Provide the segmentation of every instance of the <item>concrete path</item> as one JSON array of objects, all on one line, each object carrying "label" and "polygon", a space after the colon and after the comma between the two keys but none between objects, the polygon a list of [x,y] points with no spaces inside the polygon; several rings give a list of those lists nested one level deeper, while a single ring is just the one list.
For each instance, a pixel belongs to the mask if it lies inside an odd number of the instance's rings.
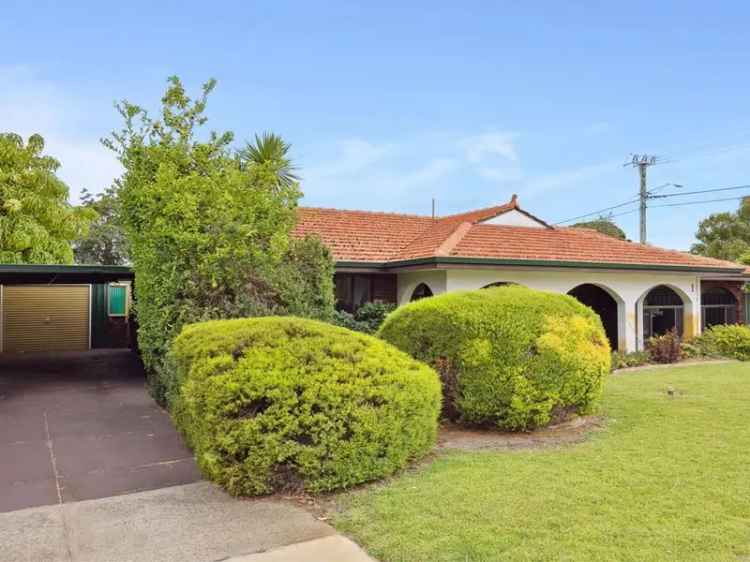
[{"label": "concrete path", "polygon": [[337,535],[333,529],[303,509],[273,500],[239,500],[230,497],[209,482],[186,485],[101,499],[33,508],[0,514],[0,559],[5,562],[209,562],[234,559],[249,562],[368,562],[372,561],[356,545]]},{"label": "concrete path", "polygon": [[101,498],[122,494],[196,482],[202,479],[192,456],[168,416],[147,394],[142,366],[136,355],[126,350],[100,350],[86,353],[56,353],[13,356],[0,355],[0,512],[8,512],[26,508]]},{"label": "concrete path", "polygon": [[376,562],[367,555],[363,550],[350,540],[340,535],[336,535],[283,547],[268,552],[232,558],[225,562]]}]

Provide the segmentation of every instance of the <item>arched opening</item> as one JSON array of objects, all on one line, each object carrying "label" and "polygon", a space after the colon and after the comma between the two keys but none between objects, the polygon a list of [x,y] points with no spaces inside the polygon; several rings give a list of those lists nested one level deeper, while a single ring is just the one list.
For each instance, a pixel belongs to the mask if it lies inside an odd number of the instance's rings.
[{"label": "arched opening", "polygon": [[495,287],[499,287],[513,285],[517,285],[517,284],[513,282],[509,282],[499,281],[498,282],[494,282],[481,287],[481,289],[486,289]]},{"label": "arched opening", "polygon": [[645,341],[654,336],[662,335],[674,329],[681,338],[684,333],[684,308],[685,304],[681,296],[671,288],[665,285],[660,285],[650,290],[645,297],[643,305],[643,335]]},{"label": "arched opening", "polygon": [[702,320],[704,329],[715,325],[726,324],[733,324],[737,323],[737,300],[733,294],[725,288],[721,287],[713,287],[703,291],[701,296],[702,306]]},{"label": "arched opening", "polygon": [[433,293],[429,286],[424,283],[420,283],[414,290],[410,298],[410,302],[416,301],[421,299],[433,296]]},{"label": "arched opening", "polygon": [[619,326],[618,303],[609,292],[594,284],[581,284],[569,291],[568,294],[574,297],[583,304],[593,309],[600,317],[607,337],[613,350],[619,349]]}]

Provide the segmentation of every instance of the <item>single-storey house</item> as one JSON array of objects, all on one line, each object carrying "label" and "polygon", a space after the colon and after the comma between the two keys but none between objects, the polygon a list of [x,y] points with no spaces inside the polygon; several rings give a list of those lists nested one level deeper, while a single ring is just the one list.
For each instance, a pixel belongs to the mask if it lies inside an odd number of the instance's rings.
[{"label": "single-storey house", "polygon": [[613,348],[626,351],[642,350],[646,339],[674,328],[687,339],[700,333],[706,325],[745,322],[745,302],[743,286],[750,277],[743,265],[616,239],[589,229],[553,226],[521,208],[515,194],[507,204],[442,217],[318,208],[300,208],[295,235],[317,234],[330,250],[336,262],[335,283],[338,306],[350,311],[371,300],[400,305],[417,299],[455,290],[477,289],[514,282],[535,289],[571,294],[599,313]]}]

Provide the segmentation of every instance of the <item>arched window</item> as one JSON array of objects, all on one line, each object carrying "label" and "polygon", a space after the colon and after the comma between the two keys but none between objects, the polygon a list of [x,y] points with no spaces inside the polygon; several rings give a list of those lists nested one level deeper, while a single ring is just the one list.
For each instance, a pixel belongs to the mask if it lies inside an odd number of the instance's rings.
[{"label": "arched window", "polygon": [[645,297],[643,309],[643,330],[645,339],[662,334],[674,329],[680,337],[684,333],[684,303],[680,295],[668,286],[661,285],[652,289]]},{"label": "arched window", "polygon": [[728,290],[722,287],[713,287],[702,292],[702,313],[703,329],[707,328],[711,326],[723,324],[733,324],[737,323],[737,301],[733,294]]},{"label": "arched window", "polygon": [[433,293],[429,287],[429,286],[424,283],[420,283],[414,290],[411,297],[410,301],[416,301],[425,298],[433,296]]}]

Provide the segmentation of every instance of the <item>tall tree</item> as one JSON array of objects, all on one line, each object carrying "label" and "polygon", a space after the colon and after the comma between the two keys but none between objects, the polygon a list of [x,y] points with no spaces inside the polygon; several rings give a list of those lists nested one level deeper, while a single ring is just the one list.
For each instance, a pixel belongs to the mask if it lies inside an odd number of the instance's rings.
[{"label": "tall tree", "polygon": [[91,224],[88,233],[75,241],[74,248],[76,264],[124,265],[128,262],[127,242],[123,231],[118,222],[116,190],[110,188],[103,193],[96,195],[84,190],[81,197],[83,207],[96,211],[97,217]]},{"label": "tall tree", "polygon": [[612,219],[612,217],[606,216],[601,216],[594,220],[577,223],[571,226],[579,228],[587,228],[592,229],[609,236],[623,240],[628,239],[625,233]]},{"label": "tall tree", "polygon": [[73,263],[72,241],[84,234],[96,213],[90,209],[73,207],[68,201],[69,190],[66,184],[56,176],[60,163],[49,155],[44,155],[44,139],[39,135],[32,135],[25,144],[22,137],[13,133],[0,133],[0,263],[19,264],[23,263],[62,264]]},{"label": "tall tree", "polygon": [[125,171],[115,183],[119,218],[128,240],[130,256],[136,277],[136,313],[139,323],[139,345],[154,396],[161,402],[168,401],[174,386],[173,371],[165,360],[172,339],[186,323],[211,319],[276,314],[292,314],[322,318],[331,317],[333,310],[332,262],[329,252],[315,239],[300,247],[289,240],[296,218],[296,205],[301,194],[297,183],[281,182],[275,160],[250,161],[241,159],[230,147],[232,132],[201,134],[200,127],[206,123],[204,111],[215,81],[204,84],[202,95],[194,101],[187,95],[178,77],[171,77],[163,97],[160,117],[155,119],[138,106],[125,101],[117,106],[126,124],[103,143],[117,153]]},{"label": "tall tree", "polygon": [[700,222],[696,236],[697,242],[691,247],[691,252],[697,254],[724,260],[737,261],[744,255],[750,253],[750,198],[744,198],[736,212],[725,212],[712,214]]}]

